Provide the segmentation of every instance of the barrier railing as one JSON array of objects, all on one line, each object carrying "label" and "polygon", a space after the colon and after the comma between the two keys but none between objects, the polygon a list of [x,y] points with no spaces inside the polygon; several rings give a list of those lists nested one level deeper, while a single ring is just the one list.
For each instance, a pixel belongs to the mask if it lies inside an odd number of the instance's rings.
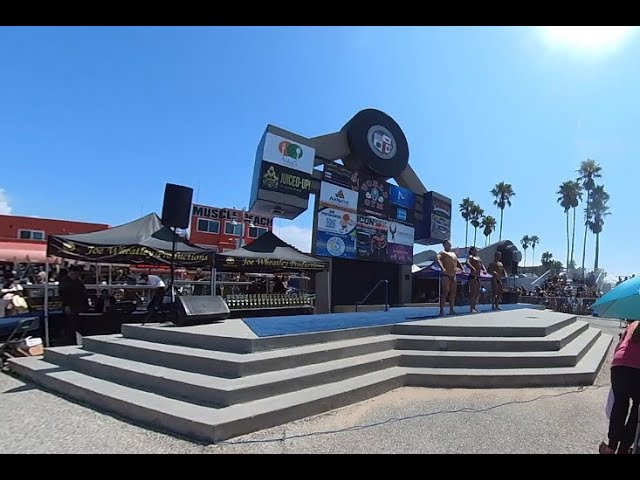
[{"label": "barrier railing", "polygon": [[385,311],[389,311],[389,305],[388,284],[388,280],[380,280],[369,292],[362,301],[355,303],[355,311],[358,312],[358,305],[363,305],[368,299],[377,289],[381,284],[385,284]]}]

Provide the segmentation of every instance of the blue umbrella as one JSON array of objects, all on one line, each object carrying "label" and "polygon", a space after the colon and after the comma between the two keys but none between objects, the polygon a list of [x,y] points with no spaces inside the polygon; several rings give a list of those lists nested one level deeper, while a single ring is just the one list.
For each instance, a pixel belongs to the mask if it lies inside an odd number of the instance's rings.
[{"label": "blue umbrella", "polygon": [[598,299],[591,307],[600,317],[604,317],[635,320],[640,320],[640,277],[636,278],[632,278],[622,283]]}]

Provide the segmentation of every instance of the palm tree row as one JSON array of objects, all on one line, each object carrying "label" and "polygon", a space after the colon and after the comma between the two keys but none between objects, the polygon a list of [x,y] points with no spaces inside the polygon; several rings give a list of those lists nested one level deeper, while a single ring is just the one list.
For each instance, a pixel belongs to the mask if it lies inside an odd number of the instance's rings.
[{"label": "palm tree row", "polygon": [[530,246],[532,249],[532,266],[536,265],[535,264],[535,248],[540,242],[540,238],[536,235],[524,235],[521,240],[521,245],[524,251],[524,267],[528,263],[526,262],[527,250]]},{"label": "palm tree row", "polygon": [[[602,177],[602,167],[594,160],[588,159],[581,163],[580,167],[577,171],[578,179],[563,182],[557,192],[559,196],[557,201],[564,210],[566,217],[567,250],[566,255],[568,268],[575,268],[574,256],[576,223],[576,210],[583,198],[583,193],[586,193],[586,205],[584,211],[584,232],[581,268],[584,273],[586,258],[587,237],[589,230],[595,235],[596,239],[594,265],[594,269],[599,269],[599,257],[600,235],[603,229],[605,217],[610,214],[608,204],[610,196],[605,190],[603,185],[598,185],[595,180]],[[573,221],[570,235],[570,225],[569,212],[573,209]]]},{"label": "palm tree row", "polygon": [[477,239],[477,232],[479,227],[483,228],[483,233],[485,237],[485,245],[487,245],[490,240],[491,234],[495,231],[496,225],[496,220],[491,216],[484,216],[484,209],[468,197],[463,199],[459,207],[462,216],[466,223],[465,232],[465,249],[468,245],[468,236],[469,222],[474,229],[473,245],[476,245]]},{"label": "palm tree row", "polygon": [[[491,215],[484,216],[484,209],[468,197],[462,200],[459,206],[460,213],[465,221],[465,249],[468,245],[468,240],[469,222],[473,226],[474,230],[473,244],[475,245],[477,240],[477,231],[479,227],[483,228],[482,232],[485,237],[485,245],[490,243],[492,233],[496,230],[497,220]],[[511,185],[504,182],[500,182],[490,191],[494,199],[494,205],[500,209],[500,223],[499,240],[501,240],[504,213],[504,209],[512,204],[511,199],[515,194]]]}]

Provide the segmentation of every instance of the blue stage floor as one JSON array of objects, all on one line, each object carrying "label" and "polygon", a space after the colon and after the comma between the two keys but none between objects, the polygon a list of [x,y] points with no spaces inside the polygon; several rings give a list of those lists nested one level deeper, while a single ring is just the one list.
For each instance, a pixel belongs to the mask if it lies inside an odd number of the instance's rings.
[{"label": "blue stage floor", "polygon": [[[263,317],[242,320],[258,337],[264,337],[299,334],[374,326],[389,325],[420,320],[430,317],[437,318],[439,311],[439,307],[402,307],[392,309],[388,311],[348,313],[319,314],[300,316]],[[541,308],[536,305],[519,304],[501,305],[502,310],[514,310],[526,308]],[[469,315],[469,306],[457,307],[458,315]],[[479,311],[484,312],[491,311],[491,307],[487,305],[479,305]]]}]

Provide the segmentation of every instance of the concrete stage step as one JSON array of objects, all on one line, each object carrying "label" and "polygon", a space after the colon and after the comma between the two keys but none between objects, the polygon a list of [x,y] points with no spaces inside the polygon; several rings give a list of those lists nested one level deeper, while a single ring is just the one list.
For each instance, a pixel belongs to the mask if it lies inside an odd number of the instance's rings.
[{"label": "concrete stage step", "polygon": [[558,351],[506,352],[502,351],[480,351],[474,352],[445,350],[433,351],[397,350],[401,357],[400,365],[410,367],[488,369],[513,369],[567,367],[575,366],[597,340],[602,333],[598,328],[590,328]]},{"label": "concrete stage step", "polygon": [[47,349],[44,358],[17,358],[10,361],[11,369],[18,375],[62,394],[116,414],[137,423],[204,441],[215,441],[277,425],[359,401],[401,386],[485,388],[586,385],[593,383],[613,339],[570,315],[530,310],[513,311],[442,319],[419,320],[411,323],[275,337],[259,338],[239,321],[180,329],[158,326],[122,328],[124,336],[85,337],[83,347],[66,347]]},{"label": "concrete stage step", "polygon": [[398,365],[400,356],[395,351],[391,350],[299,367],[231,379],[189,372],[88,352],[79,347],[59,347],[46,350],[44,360],[88,375],[173,398],[180,399],[207,406],[221,407],[251,401],[266,397],[303,389],[350,378],[381,370]]},{"label": "concrete stage step", "polygon": [[209,408],[143,391],[67,369],[34,357],[16,359],[11,368],[20,376],[73,399],[143,425],[206,442],[215,442],[288,422],[334,409],[373,397],[402,386],[403,371],[398,367],[391,368],[350,379],[220,409]]},{"label": "concrete stage step", "polygon": [[286,369],[393,349],[395,340],[392,336],[364,337],[269,351],[241,354],[151,342],[128,338],[118,335],[105,335],[107,336],[86,337],[83,341],[83,348],[88,351],[181,370],[227,378],[235,378],[282,369]]},{"label": "concrete stage step", "polygon": [[288,422],[357,402],[402,386],[459,387],[473,388],[500,387],[589,385],[594,381],[612,339],[609,335],[601,335],[592,348],[575,367],[524,369],[458,369],[393,367],[344,380],[222,408],[214,409],[136,389],[59,366],[36,358],[11,359],[13,371],[24,378],[76,400],[99,408],[140,424],[207,442],[214,442]]},{"label": "concrete stage step", "polygon": [[396,334],[396,348],[402,350],[438,350],[487,352],[518,351],[524,352],[539,351],[558,351],[585,331],[590,325],[585,321],[576,321],[559,329],[544,337],[490,337],[448,336],[438,335],[434,336],[417,334],[411,335]]},{"label": "concrete stage step", "polygon": [[406,385],[443,388],[511,388],[536,387],[584,386],[593,384],[604,361],[613,337],[606,334],[601,334],[590,349],[583,356],[574,367],[494,369],[470,368],[413,368],[405,367],[406,379]]}]

